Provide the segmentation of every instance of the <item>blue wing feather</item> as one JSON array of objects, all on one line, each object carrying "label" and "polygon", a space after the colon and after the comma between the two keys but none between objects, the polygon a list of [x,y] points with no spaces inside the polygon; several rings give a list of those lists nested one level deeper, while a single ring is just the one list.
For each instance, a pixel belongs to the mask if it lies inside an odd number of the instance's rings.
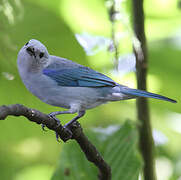
[{"label": "blue wing feather", "polygon": [[62,86],[77,87],[102,87],[109,86],[114,87],[116,84],[112,79],[104,75],[86,67],[80,66],[80,67],[64,69],[54,69],[46,68],[43,70],[43,74],[48,76],[52,79],[56,81],[58,85]]}]

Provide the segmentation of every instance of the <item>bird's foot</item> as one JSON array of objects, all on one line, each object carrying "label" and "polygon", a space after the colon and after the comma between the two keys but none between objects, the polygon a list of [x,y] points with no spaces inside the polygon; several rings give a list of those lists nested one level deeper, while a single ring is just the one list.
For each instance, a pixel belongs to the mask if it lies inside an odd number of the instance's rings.
[{"label": "bird's foot", "polygon": [[[57,129],[60,125],[60,120],[57,118],[55,113],[53,112],[47,115],[51,116],[50,117],[54,119],[57,123],[56,127]],[[58,133],[56,132],[55,131],[56,136],[56,140],[59,142],[60,142]]]},{"label": "bird's foot", "polygon": [[[70,128],[70,126],[72,122],[72,121],[68,123],[64,126],[62,127],[60,121],[56,116],[56,115],[60,114],[56,112],[53,112],[47,115],[52,118],[56,121],[55,129],[56,139],[59,143],[61,138],[64,142],[65,142],[70,139],[72,138],[72,132]],[[60,126],[65,130],[63,130],[61,135],[56,132],[56,128],[57,130]],[[46,125],[42,125],[43,130],[45,126]]]},{"label": "bird's foot", "polygon": [[60,125],[60,121],[56,116],[55,112],[51,112],[53,113],[48,114],[48,116],[54,119],[57,123],[57,127],[61,126]]},{"label": "bird's foot", "polygon": [[63,127],[69,130],[70,130],[70,126],[75,122],[71,122],[71,121],[67,123],[63,126]]},{"label": "bird's foot", "polygon": [[[70,139],[72,138],[72,132],[69,127],[63,126],[63,130],[61,136],[56,132],[55,131],[56,137],[56,139],[59,143],[61,138],[64,142],[65,142]],[[56,127],[57,129],[60,125],[60,124]]]},{"label": "bird's foot", "polygon": [[56,112],[52,112],[48,114],[50,117],[55,118],[57,117],[55,116],[59,114],[58,111],[54,111]]},{"label": "bird's foot", "polygon": [[85,115],[85,111],[80,111],[79,114],[70,121],[64,125],[64,128],[70,129],[71,126],[75,123],[76,123],[76,121],[80,118]]}]

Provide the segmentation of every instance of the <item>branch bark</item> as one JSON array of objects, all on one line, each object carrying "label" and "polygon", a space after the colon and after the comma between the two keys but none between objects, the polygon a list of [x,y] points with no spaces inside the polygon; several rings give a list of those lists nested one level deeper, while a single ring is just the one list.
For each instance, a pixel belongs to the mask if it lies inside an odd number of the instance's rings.
[{"label": "branch bark", "polygon": [[4,106],[0,106],[0,120],[4,120],[9,116],[23,116],[27,118],[29,120],[38,124],[43,124],[48,128],[58,133],[59,137],[65,142],[71,139],[75,140],[79,145],[81,149],[84,153],[88,161],[92,162],[99,170],[98,180],[110,180],[111,178],[111,169],[107,163],[104,160],[101,155],[96,148],[88,139],[85,135],[81,126],[78,122],[76,122],[70,126],[69,127],[68,129],[63,127],[61,124],[58,125],[57,121],[51,117],[37,110],[28,108],[24,106],[19,104],[15,104],[15,105]]},{"label": "branch bark", "polygon": [[[137,102],[137,117],[140,122],[139,133],[139,138],[140,150],[142,154],[144,162],[144,179],[147,180],[154,180],[156,179],[154,167],[154,154],[153,152],[154,148],[154,144],[152,134],[152,130],[150,121],[149,108],[148,102],[146,98],[138,98],[136,102]],[[146,38],[145,34],[144,25],[144,17],[143,0],[132,0],[133,10],[133,22],[135,35],[137,39],[138,39],[140,43],[140,47],[139,48],[134,46],[134,51],[136,58],[136,65],[137,85],[138,89],[146,90],[146,81],[148,65],[147,50]]]}]

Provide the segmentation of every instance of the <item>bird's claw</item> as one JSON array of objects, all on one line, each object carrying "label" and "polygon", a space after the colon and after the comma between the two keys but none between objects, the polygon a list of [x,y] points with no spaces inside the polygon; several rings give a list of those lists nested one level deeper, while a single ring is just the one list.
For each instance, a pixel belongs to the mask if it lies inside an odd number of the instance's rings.
[{"label": "bird's claw", "polygon": [[51,116],[49,117],[56,118],[56,114],[57,116],[56,112],[52,112],[47,115]]},{"label": "bird's claw", "polygon": [[53,111],[52,113],[48,114],[48,116],[54,119],[57,123],[57,127],[59,127],[60,123],[60,121],[56,116]]},{"label": "bird's claw", "polygon": [[[72,138],[72,132],[69,127],[71,123],[68,123],[63,126],[64,130],[64,132],[65,132],[67,137],[64,139],[62,140],[66,142],[67,140]],[[56,113],[55,112],[51,112],[53,113],[48,114],[48,116],[54,119],[57,123],[55,129],[59,128],[60,124],[61,126],[60,120],[56,117]],[[56,132],[55,131],[56,139],[59,143],[60,142],[60,138],[61,139],[59,134]],[[43,124],[41,125],[43,130],[45,130],[45,125]]]},{"label": "bird's claw", "polygon": [[[55,131],[56,139],[59,143],[60,142],[59,138],[59,134],[56,132]],[[60,125],[60,121],[57,121],[58,125],[56,127],[57,129]]]},{"label": "bird's claw", "polygon": [[[65,142],[70,139],[72,138],[72,132],[68,127],[64,126],[63,127],[64,130],[62,131],[67,135],[63,138],[65,139],[62,139],[64,142]],[[56,132],[55,131],[56,136],[56,140],[59,142],[60,142],[60,138],[61,140],[60,135]],[[67,138],[65,138],[65,137],[66,137]]]},{"label": "bird's claw", "polygon": [[[56,127],[57,129],[60,125],[60,120],[57,118],[56,117],[53,111],[52,113],[48,114],[50,117],[54,119],[57,123]],[[55,131],[56,139],[59,143],[60,142],[59,138],[59,134],[56,132]]]},{"label": "bird's claw", "polygon": [[[55,121],[56,119],[57,125],[58,123],[57,128],[59,126],[60,122],[58,118],[56,118],[54,113],[50,113],[49,115],[48,113],[48,116],[53,118]],[[48,131],[45,129],[46,125],[42,123],[41,126],[43,131]]]}]

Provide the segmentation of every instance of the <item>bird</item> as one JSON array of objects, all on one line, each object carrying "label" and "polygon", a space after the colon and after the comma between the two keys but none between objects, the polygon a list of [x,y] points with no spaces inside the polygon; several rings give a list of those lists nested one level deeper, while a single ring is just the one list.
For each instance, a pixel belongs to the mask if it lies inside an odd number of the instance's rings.
[{"label": "bird", "polygon": [[19,73],[22,80],[27,89],[34,95],[39,98],[43,102],[53,106],[65,108],[67,110],[61,111],[52,112],[48,115],[57,119],[56,116],[62,114],[71,114],[78,113],[75,117],[65,125],[67,127],[85,115],[86,110],[91,109],[108,102],[118,101],[142,97],[149,98],[153,98],[171,102],[176,104],[176,100],[171,99],[167,97],[153,93],[137,89],[130,88],[124,85],[119,84],[107,76],[88,67],[84,66],[72,61],[58,56],[50,55],[46,47],[40,41],[35,39],[31,39],[21,48],[18,54],[17,63]]}]

